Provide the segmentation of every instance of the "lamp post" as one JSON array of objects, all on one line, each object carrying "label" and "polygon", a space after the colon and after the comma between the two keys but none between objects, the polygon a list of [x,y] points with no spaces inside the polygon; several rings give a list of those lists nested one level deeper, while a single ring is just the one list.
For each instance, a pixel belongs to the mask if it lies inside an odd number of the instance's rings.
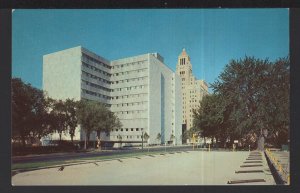
[{"label": "lamp post", "polygon": [[142,137],[141,135],[142,139],[142,151],[143,149],[143,130],[142,133]]}]

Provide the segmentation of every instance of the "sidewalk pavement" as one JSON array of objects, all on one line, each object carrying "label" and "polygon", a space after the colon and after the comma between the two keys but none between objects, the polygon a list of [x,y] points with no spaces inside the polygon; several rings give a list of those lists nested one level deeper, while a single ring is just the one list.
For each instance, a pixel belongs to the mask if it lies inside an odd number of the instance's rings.
[{"label": "sidewalk pavement", "polygon": [[237,167],[234,174],[232,176],[228,181],[227,183],[233,185],[276,185],[276,183],[273,177],[267,162],[264,152],[258,151],[252,151],[250,152],[249,153],[248,158]]}]

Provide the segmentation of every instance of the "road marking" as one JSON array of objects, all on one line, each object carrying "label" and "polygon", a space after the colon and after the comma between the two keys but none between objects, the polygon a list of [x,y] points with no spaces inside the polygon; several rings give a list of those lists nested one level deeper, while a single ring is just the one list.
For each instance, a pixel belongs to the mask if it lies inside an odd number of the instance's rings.
[{"label": "road marking", "polygon": [[245,163],[262,163],[262,161],[244,161],[246,162],[242,162]]},{"label": "road marking", "polygon": [[239,167],[255,167],[264,166],[260,164],[256,164],[254,165],[242,165]]},{"label": "road marking", "polygon": [[263,173],[263,170],[238,170],[240,171],[235,171],[235,173]]},{"label": "road marking", "polygon": [[226,183],[229,184],[234,184],[245,183],[260,182],[266,182],[265,179],[248,179],[246,180],[231,180]]}]

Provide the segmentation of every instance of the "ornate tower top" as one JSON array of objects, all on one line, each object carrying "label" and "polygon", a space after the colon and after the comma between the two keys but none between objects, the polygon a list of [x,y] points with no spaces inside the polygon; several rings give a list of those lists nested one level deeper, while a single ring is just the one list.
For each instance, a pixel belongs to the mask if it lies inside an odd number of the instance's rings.
[{"label": "ornate tower top", "polygon": [[185,48],[183,48],[182,53],[179,55],[183,56],[186,56],[187,54]]},{"label": "ornate tower top", "polygon": [[184,47],[181,53],[178,58],[180,59],[181,58],[186,58],[184,63],[189,62],[190,62],[190,58],[188,54],[187,53],[185,48]]},{"label": "ornate tower top", "polygon": [[[185,48],[184,47],[181,53],[180,53],[178,57],[178,61],[176,66],[176,70],[179,75],[181,71],[181,75],[182,74],[188,75],[192,73],[192,64],[191,64],[189,55],[187,53]],[[182,71],[186,71],[185,73]]]}]

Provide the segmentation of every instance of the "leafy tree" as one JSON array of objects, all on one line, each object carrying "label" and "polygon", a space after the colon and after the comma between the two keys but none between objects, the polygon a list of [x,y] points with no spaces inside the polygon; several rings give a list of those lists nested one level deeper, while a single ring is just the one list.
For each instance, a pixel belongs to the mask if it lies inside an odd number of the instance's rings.
[{"label": "leafy tree", "polygon": [[96,130],[97,132],[97,136],[99,140],[99,144],[100,142],[100,133],[105,131],[106,135],[110,135],[109,134],[112,129],[118,129],[122,127],[122,125],[120,121],[116,115],[112,112],[104,105],[104,107],[101,112],[102,115],[100,117],[104,118],[102,119],[101,120],[102,124],[99,124],[99,126]]},{"label": "leafy tree", "polygon": [[[84,130],[86,135],[87,143],[88,145],[90,137],[90,133],[93,131],[97,131],[97,135],[100,140],[100,132],[105,131],[103,132],[109,133],[110,130],[114,128],[118,128],[122,126],[118,118],[111,112],[109,110],[105,105],[105,104],[94,101],[86,100],[81,100],[78,105],[77,114],[78,121],[81,126]],[[85,146],[86,148],[86,143]]]},{"label": "leafy tree", "polygon": [[75,135],[75,131],[78,124],[78,122],[76,112],[77,107],[78,103],[72,99],[67,99],[65,102],[65,107],[66,121],[66,125],[67,125],[69,129],[69,133],[71,138],[72,143],[73,143],[73,139]]},{"label": "leafy tree", "polygon": [[161,141],[161,134],[159,132],[156,137],[156,139],[158,142],[159,144]]},{"label": "leafy tree", "polygon": [[148,142],[148,140],[150,137],[146,131],[143,136],[143,138],[146,139],[144,140]]},{"label": "leafy tree", "polygon": [[53,131],[57,132],[59,135],[59,141],[63,140],[62,139],[62,136],[63,132],[66,132],[68,128],[67,127],[67,114],[65,106],[65,102],[61,100],[55,101],[54,99],[52,106],[53,104],[53,108],[51,112],[50,111],[51,117],[51,122]]},{"label": "leafy tree", "polygon": [[26,144],[26,140],[29,138],[41,137],[47,134],[44,129],[45,128],[44,123],[47,114],[45,105],[46,103],[43,92],[40,90],[31,86],[30,84],[26,84],[19,78],[13,78],[11,86],[12,86],[12,137],[17,140],[21,140],[23,146],[27,145]]},{"label": "leafy tree", "polygon": [[[226,66],[224,71],[219,75],[219,80],[215,81],[212,87],[215,93],[221,96],[221,101],[225,101],[225,114],[222,114],[227,125],[227,129],[231,134],[241,138],[250,134],[262,138],[267,137],[264,131],[270,131],[274,136],[284,133],[288,133],[289,123],[289,58],[279,59],[273,63],[266,60],[262,60],[251,57],[245,57],[245,59],[233,60]],[[227,116],[228,120],[224,117]]]}]

